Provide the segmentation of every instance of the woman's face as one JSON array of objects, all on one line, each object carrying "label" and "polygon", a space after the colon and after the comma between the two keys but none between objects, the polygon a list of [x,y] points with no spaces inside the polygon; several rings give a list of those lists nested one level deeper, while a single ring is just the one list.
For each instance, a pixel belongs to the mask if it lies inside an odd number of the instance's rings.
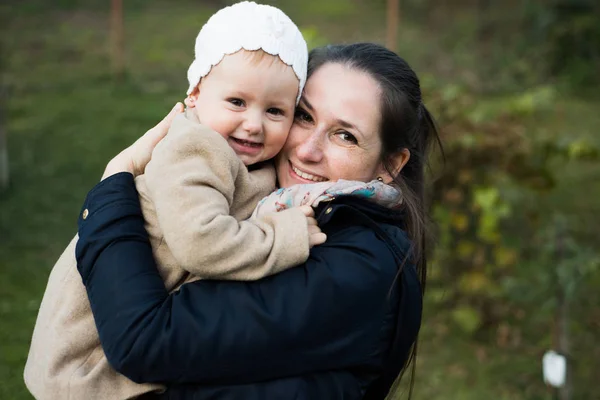
[{"label": "woman's face", "polygon": [[331,63],[324,65],[314,72],[307,82],[290,133],[282,150],[277,157],[276,163],[279,186],[284,187],[299,184],[341,179],[363,181],[367,182],[380,176],[387,175],[380,161],[382,146],[379,133],[380,119],[380,90],[376,81],[365,73],[337,64]]}]

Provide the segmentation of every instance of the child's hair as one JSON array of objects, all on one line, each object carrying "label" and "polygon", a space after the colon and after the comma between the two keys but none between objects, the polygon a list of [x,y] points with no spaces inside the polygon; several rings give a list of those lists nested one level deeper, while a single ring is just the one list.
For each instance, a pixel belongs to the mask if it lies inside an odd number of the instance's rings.
[{"label": "child's hair", "polygon": [[196,39],[195,48],[195,58],[188,70],[189,88],[187,94],[191,94],[197,86],[201,78],[207,75],[213,66],[217,65],[226,55],[235,53],[243,49],[249,51],[263,50],[252,56],[259,57],[262,52],[278,57],[284,63],[291,66],[299,81],[299,89],[296,102],[299,101],[306,80],[308,56],[308,50],[307,45],[300,31],[290,18],[279,9],[275,7],[245,1],[224,8],[215,13],[201,29]]}]

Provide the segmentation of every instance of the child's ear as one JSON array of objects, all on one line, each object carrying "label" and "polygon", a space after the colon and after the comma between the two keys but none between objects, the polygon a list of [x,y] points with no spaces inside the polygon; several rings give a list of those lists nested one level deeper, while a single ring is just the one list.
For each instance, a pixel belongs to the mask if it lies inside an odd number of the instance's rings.
[{"label": "child's ear", "polygon": [[196,106],[196,102],[198,98],[199,93],[199,89],[198,86],[197,86],[190,95],[188,95],[184,101],[184,103],[187,108],[193,108]]}]

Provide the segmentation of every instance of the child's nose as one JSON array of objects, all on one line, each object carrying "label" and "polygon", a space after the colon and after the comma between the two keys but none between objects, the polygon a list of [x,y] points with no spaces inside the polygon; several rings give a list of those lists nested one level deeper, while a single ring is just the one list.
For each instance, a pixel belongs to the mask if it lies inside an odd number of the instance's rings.
[{"label": "child's nose", "polygon": [[243,125],[243,129],[247,132],[252,135],[256,135],[262,133],[262,117],[259,112],[254,112],[248,111]]}]

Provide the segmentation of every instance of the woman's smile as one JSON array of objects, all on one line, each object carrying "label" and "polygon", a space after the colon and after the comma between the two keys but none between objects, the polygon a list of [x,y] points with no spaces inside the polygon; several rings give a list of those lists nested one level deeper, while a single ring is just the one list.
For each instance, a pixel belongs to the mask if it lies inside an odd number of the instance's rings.
[{"label": "woman's smile", "polygon": [[289,165],[290,166],[289,171],[290,174],[293,179],[299,180],[305,183],[322,182],[329,180],[325,177],[310,173],[299,168],[294,165],[290,160]]},{"label": "woman's smile", "polygon": [[380,176],[385,176],[381,161],[381,153],[382,143],[379,135],[380,117],[379,109],[372,106],[380,102],[380,89],[377,82],[369,75],[363,72],[350,69],[338,64],[326,64],[313,73],[306,85],[301,102],[296,112],[296,117],[282,150],[276,158],[278,182],[281,187],[327,181],[336,181],[340,179],[368,182]]}]

